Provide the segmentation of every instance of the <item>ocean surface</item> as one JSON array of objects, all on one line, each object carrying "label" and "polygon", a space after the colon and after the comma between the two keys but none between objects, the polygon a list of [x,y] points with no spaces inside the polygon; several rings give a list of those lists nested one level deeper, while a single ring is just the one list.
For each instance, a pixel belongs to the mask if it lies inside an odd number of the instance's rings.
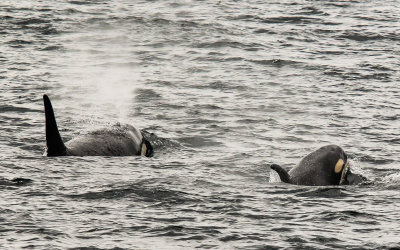
[{"label": "ocean surface", "polygon": [[[180,1],[176,0],[116,1],[73,0],[69,1],[1,0],[0,9],[0,249],[313,249],[396,249],[400,248],[400,2],[387,0],[353,1],[245,1]],[[120,122],[131,124],[143,130],[155,148],[154,157],[44,157],[45,141],[43,93],[51,98],[62,137],[66,141],[81,133]],[[311,151],[328,144],[338,144],[348,153],[352,170],[368,178],[368,182],[357,186],[308,187],[283,184],[269,166],[274,162],[290,169]],[[20,184],[9,181],[15,178],[28,178],[33,182]]]}]

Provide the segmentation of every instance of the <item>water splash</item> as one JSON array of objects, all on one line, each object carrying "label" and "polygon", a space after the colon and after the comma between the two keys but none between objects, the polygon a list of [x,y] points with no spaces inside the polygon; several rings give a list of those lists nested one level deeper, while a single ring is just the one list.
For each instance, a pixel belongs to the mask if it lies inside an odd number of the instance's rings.
[{"label": "water splash", "polygon": [[276,171],[275,171],[271,169],[270,168],[269,177],[269,183],[277,183],[281,182],[281,180],[279,176]]}]

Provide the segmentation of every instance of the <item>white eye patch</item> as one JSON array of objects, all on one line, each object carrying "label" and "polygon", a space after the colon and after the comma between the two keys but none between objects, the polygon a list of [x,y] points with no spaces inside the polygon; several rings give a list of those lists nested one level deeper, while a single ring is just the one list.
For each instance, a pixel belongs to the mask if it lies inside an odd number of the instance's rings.
[{"label": "white eye patch", "polygon": [[147,151],[147,147],[145,143],[142,144],[141,155],[145,156]]},{"label": "white eye patch", "polygon": [[340,173],[342,170],[344,165],[344,161],[341,159],[339,159],[336,164],[334,170],[336,174]]}]

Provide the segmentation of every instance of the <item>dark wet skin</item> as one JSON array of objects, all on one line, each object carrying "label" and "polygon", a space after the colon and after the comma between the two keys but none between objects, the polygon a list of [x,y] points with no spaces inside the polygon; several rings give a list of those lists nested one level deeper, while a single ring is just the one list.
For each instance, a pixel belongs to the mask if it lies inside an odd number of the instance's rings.
[{"label": "dark wet skin", "polygon": [[65,145],[59,132],[51,102],[48,96],[44,94],[43,99],[45,109],[46,141],[47,150],[45,154],[48,156],[124,156],[143,155],[149,157],[153,156],[153,150],[152,146],[148,140],[146,140],[140,130],[130,125],[124,125],[118,124],[105,128],[97,130],[91,132],[77,137],[65,143]]},{"label": "dark wet skin", "polygon": [[270,167],[278,173],[282,181],[288,183],[298,185],[316,186],[337,185],[354,185],[362,183],[366,178],[352,173],[347,165],[347,156],[343,150],[339,146],[333,145],[329,145],[320,148],[303,158],[298,165],[293,168],[288,172],[280,166],[276,164],[272,164]]}]

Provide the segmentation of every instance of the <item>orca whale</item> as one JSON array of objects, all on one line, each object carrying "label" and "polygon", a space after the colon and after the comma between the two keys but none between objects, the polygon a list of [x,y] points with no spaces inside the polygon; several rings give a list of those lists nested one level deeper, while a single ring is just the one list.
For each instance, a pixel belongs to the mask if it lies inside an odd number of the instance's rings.
[{"label": "orca whale", "polygon": [[328,145],[320,148],[304,157],[297,166],[294,167],[288,172],[280,166],[276,164],[272,164],[270,167],[277,172],[282,182],[298,185],[316,186],[337,185],[351,185],[358,184],[364,181],[363,177],[352,173],[348,165],[347,156],[342,148],[336,145]]},{"label": "orca whale", "polygon": [[43,95],[45,114],[46,145],[47,147],[45,155],[50,156],[124,156],[143,155],[149,157],[153,156],[153,148],[149,141],[145,139],[141,131],[133,126],[125,124],[126,125],[117,124],[110,127],[96,130],[90,132],[76,137],[69,141],[64,143],[59,132],[51,102],[47,95]]}]

